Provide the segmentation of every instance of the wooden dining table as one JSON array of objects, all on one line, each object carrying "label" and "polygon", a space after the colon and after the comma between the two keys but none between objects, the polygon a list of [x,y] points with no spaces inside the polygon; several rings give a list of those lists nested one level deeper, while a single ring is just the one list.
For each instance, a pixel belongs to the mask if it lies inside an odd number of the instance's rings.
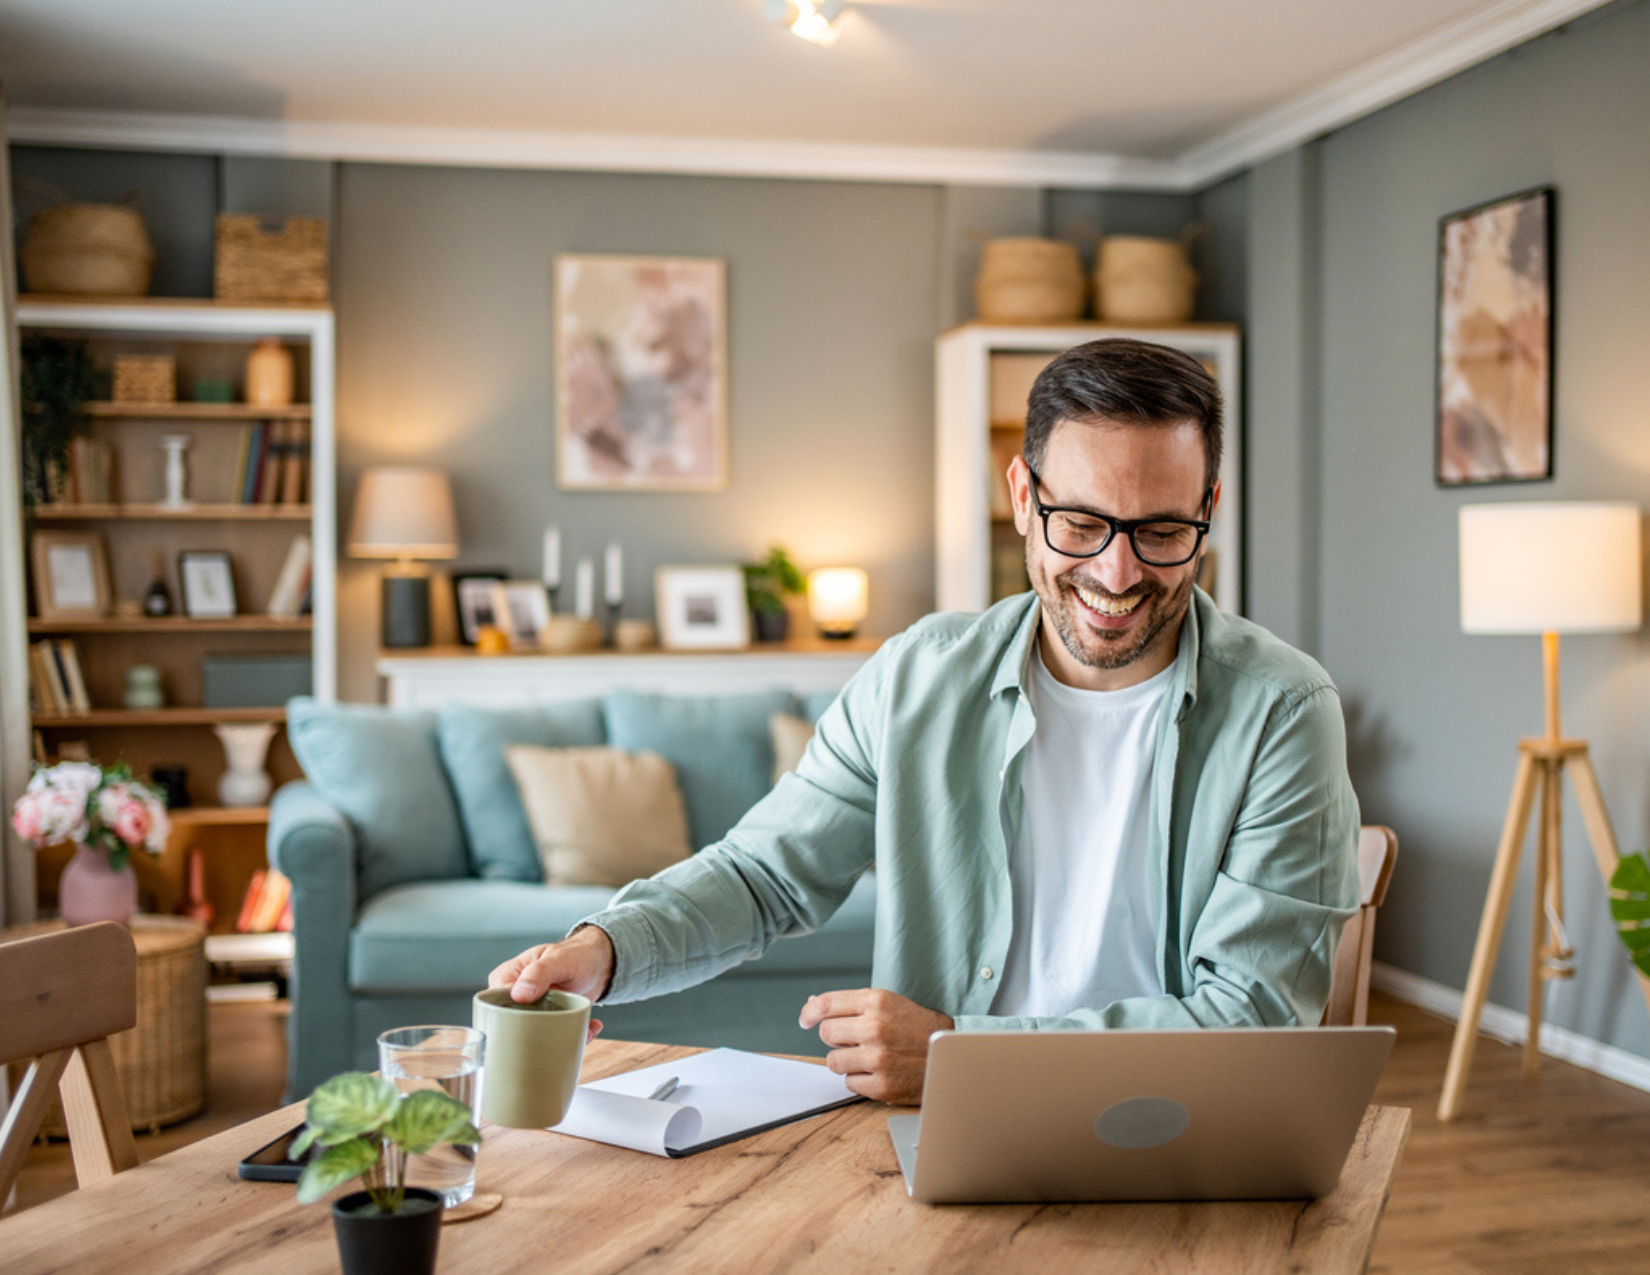
[{"label": "wooden dining table", "polygon": [[[443,1225],[437,1270],[451,1275],[567,1272],[847,1272],[941,1271],[1040,1272],[1082,1268],[1109,1272],[1355,1272],[1364,1271],[1411,1120],[1406,1108],[1369,1107],[1334,1192],[1314,1201],[928,1206],[909,1199],[886,1128],[887,1107],[861,1102],[682,1159],[665,1159],[545,1131],[484,1127],[478,1158],[478,1194],[503,1197],[494,1212]],[[298,1205],[291,1184],[241,1181],[238,1160],[302,1120],[297,1103],[0,1221],[0,1267],[7,1275],[208,1272],[230,1275],[333,1275],[339,1268],[328,1207]],[[597,1040],[587,1050],[582,1079],[593,1079],[699,1052],[677,1047]]]}]

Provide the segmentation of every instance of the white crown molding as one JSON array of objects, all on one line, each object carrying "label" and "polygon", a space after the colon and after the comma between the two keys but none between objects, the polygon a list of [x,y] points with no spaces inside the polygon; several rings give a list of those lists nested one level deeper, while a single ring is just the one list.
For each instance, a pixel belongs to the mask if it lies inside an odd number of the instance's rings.
[{"label": "white crown molding", "polygon": [[1174,190],[1185,188],[1180,167],[1171,161],[1091,154],[706,139],[251,120],[243,118],[64,110],[12,107],[8,116],[11,141],[30,144],[437,165],[715,175],[747,177],[1000,186]]},{"label": "white crown molding", "polygon": [[7,118],[11,141],[34,144],[461,166],[712,175],[763,178],[1080,189],[1194,191],[1337,128],[1606,4],[1612,0],[1503,0],[1291,100],[1171,159],[1078,153],[706,139],[258,120],[231,117],[66,110],[13,106]]},{"label": "white crown molding", "polygon": [[1391,52],[1181,154],[1178,159],[1188,189],[1202,189],[1243,168],[1252,166],[1439,82],[1605,4],[1613,0],[1507,0],[1479,12]]},{"label": "white crown molding", "polygon": [[[1650,1059],[1546,1022],[1541,1025],[1538,1041],[1540,1052],[1650,1093]],[[1371,967],[1371,986],[1399,1000],[1449,1020],[1458,1021],[1464,1000],[1463,992],[1377,961]],[[1528,1015],[1491,1003],[1485,1003],[1480,1020],[1481,1032],[1505,1043],[1521,1045],[1527,1035]]]}]

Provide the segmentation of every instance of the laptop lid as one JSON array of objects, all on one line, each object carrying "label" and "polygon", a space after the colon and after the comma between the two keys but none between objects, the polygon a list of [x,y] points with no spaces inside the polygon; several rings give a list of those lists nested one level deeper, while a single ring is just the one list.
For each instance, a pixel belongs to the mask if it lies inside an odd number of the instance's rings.
[{"label": "laptop lid", "polygon": [[889,1118],[910,1195],[929,1203],[1314,1198],[1332,1191],[1396,1036],[1391,1027],[1072,1032],[941,1032],[931,1039],[921,1113]]}]

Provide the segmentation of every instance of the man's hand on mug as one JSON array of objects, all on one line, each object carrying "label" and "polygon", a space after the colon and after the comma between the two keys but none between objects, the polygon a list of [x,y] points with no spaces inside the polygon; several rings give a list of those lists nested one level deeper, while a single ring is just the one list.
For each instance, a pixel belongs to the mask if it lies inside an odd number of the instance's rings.
[{"label": "man's hand on mug", "polygon": [[[595,1002],[611,981],[615,959],[611,938],[600,928],[590,924],[562,942],[535,946],[495,968],[489,975],[488,986],[492,988],[509,986],[513,1002],[522,1003],[536,1001],[552,988],[572,992]],[[591,1018],[587,1039],[593,1039],[602,1029],[601,1021]]]}]

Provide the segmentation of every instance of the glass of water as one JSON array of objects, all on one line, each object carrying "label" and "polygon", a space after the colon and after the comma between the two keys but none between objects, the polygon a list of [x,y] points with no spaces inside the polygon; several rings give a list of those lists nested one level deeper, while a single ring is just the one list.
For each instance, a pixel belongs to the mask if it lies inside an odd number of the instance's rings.
[{"label": "glass of water", "polygon": [[[392,1081],[403,1094],[423,1089],[438,1089],[469,1108],[473,1119],[478,1119],[479,1080],[484,1058],[484,1034],[472,1027],[425,1025],[388,1030],[377,1037],[381,1076]],[[449,1208],[470,1199],[475,1189],[476,1145],[444,1145],[424,1154],[407,1156],[404,1185],[429,1189],[439,1194]]]}]

